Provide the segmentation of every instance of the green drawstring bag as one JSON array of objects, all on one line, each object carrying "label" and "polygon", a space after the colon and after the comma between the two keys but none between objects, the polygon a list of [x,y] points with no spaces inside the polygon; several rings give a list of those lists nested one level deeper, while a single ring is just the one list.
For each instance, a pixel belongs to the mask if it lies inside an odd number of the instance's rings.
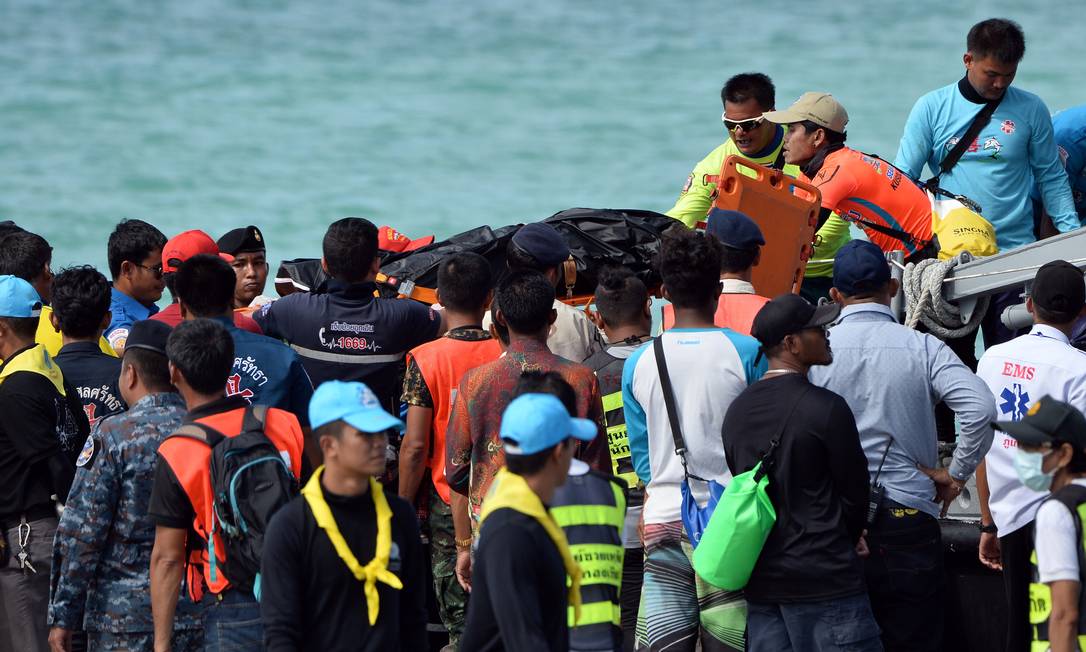
[{"label": "green drawstring bag", "polygon": [[[776,521],[776,511],[766,491],[769,481],[764,469],[765,458],[751,470],[734,477],[727,486],[702,535],[700,545],[694,549],[693,564],[696,573],[708,583],[726,590],[739,590],[746,586],[766,540]],[[777,446],[774,442],[771,451]]]},{"label": "green drawstring bag", "polygon": [[728,483],[702,535],[700,543],[694,550],[693,565],[697,574],[708,583],[725,590],[733,591],[743,589],[747,584],[765,543],[776,521],[776,511],[767,493],[769,481],[767,473],[774,463],[774,454],[779,445],[781,436],[796,407],[807,393],[806,388],[793,405],[766,453],[752,469],[736,476]]}]

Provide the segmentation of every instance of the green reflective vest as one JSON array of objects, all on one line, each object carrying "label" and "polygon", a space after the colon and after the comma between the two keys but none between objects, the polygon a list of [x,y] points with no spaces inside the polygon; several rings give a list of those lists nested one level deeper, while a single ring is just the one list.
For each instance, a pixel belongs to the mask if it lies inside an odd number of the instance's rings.
[{"label": "green reflective vest", "polygon": [[[1050,587],[1039,581],[1036,548],[1030,557],[1032,580],[1030,587],[1030,605],[1029,618],[1033,633],[1033,641],[1030,648],[1031,652],[1046,652],[1050,649],[1048,623],[1053,608]],[[1057,500],[1066,506],[1073,516],[1079,541],[1078,552],[1079,576],[1080,587],[1086,587],[1086,539],[1082,525],[1086,516],[1086,487],[1070,484],[1051,495],[1047,500]],[[1080,590],[1078,611],[1079,609],[1078,641],[1080,650],[1086,650],[1086,591]],[[1047,534],[1038,532],[1035,536],[1048,536]]]},{"label": "green reflective vest", "polygon": [[621,480],[592,471],[578,475],[571,474],[564,485],[556,492],[550,512],[557,523],[563,528],[573,557],[582,570],[580,619],[575,622],[573,608],[569,608],[570,649],[620,649],[622,642],[619,599],[624,557],[622,534],[626,510],[625,488]]}]

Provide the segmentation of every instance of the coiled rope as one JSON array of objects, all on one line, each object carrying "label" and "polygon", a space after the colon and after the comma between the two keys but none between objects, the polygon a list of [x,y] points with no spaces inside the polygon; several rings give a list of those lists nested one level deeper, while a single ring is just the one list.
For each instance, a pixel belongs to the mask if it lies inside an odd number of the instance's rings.
[{"label": "coiled rope", "polygon": [[915,263],[909,263],[905,266],[902,280],[905,298],[905,325],[915,329],[919,323],[923,323],[933,335],[943,340],[965,336],[975,331],[983,319],[991,298],[986,296],[979,300],[968,321],[963,321],[960,307],[943,299],[942,291],[943,283],[948,271],[964,261],[959,256],[948,260],[928,259]]}]

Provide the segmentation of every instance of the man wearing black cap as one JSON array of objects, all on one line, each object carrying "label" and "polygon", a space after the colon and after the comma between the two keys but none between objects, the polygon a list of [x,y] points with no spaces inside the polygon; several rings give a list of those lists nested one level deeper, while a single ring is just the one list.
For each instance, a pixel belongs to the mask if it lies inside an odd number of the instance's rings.
[{"label": "man wearing black cap", "polygon": [[1070,652],[1082,649],[1079,644],[1086,632],[1082,615],[1084,607],[1083,578],[1085,572],[1082,513],[1086,498],[1086,418],[1072,406],[1046,395],[1035,402],[1020,420],[996,422],[995,427],[1013,437],[1017,445],[1015,468],[1022,483],[1037,491],[1052,491],[1051,496],[1042,503],[1036,514],[1037,533],[1043,533],[1030,548],[1036,563],[1030,565],[1037,578],[1029,590],[1030,601],[1024,605],[1024,614],[1033,623],[1031,641],[1026,644],[1029,649],[1043,649],[1055,652]]},{"label": "man wearing black cap", "polygon": [[221,252],[233,256],[232,266],[238,279],[234,296],[234,309],[247,309],[263,292],[269,272],[269,265],[266,258],[266,243],[260,230],[254,224],[241,228],[237,228],[227,232],[216,242]]},{"label": "man wearing black cap", "polygon": [[[943,553],[938,517],[946,511],[990,446],[995,405],[984,383],[939,339],[898,324],[888,305],[898,288],[880,248],[868,241],[854,240],[842,247],[835,258],[832,297],[843,306],[838,323],[829,330],[836,358],[831,366],[811,368],[810,381],[843,396],[853,411],[868,463],[876,506],[866,537],[873,554],[864,561],[871,602],[886,649],[914,652],[942,649],[942,617],[941,597]],[[950,467],[939,468],[934,405],[941,400],[956,414],[961,429]]]},{"label": "man wearing black cap", "polygon": [[[153,643],[149,573],[155,526],[147,512],[158,445],[181,425],[186,406],[171,384],[165,347],[171,328],[159,321],[145,320],[132,325],[121,363],[120,391],[131,410],[101,421],[87,440],[77,462],[76,476],[54,540],[54,558],[60,562],[52,567],[52,586],[49,608],[50,642],[54,651],[71,649],[71,632],[87,628],[89,649],[150,650]],[[183,595],[179,603],[173,642],[173,650],[202,650],[199,609]]]},{"label": "man wearing black cap", "polygon": [[[1012,421],[1022,420],[1038,398],[1045,395],[1070,404],[1079,410],[1086,410],[1086,354],[1070,345],[1069,336],[1086,303],[1086,287],[1082,271],[1066,261],[1058,260],[1047,263],[1038,270],[1026,302],[1027,310],[1033,315],[1034,325],[1029,333],[988,349],[979,361],[977,374],[987,385],[995,401],[1001,420]],[[1007,651],[1027,649],[1032,633],[1028,612],[1030,595],[1030,558],[1033,548],[1034,519],[1038,508],[1048,495],[1048,491],[1038,491],[1023,484],[1015,471],[1016,440],[1006,433],[997,435],[983,462],[977,469],[977,483],[981,516],[980,561],[992,569],[1002,569],[1007,603]]]},{"label": "man wearing black cap", "polygon": [[[521,227],[511,239],[506,258],[510,270],[526,269],[542,272],[553,285],[564,284],[563,263],[570,259],[570,249],[565,240],[552,225],[544,223],[530,223]],[[581,362],[603,348],[598,329],[587,318],[583,312],[555,298],[553,307],[558,317],[551,326],[546,346],[554,354],[574,362]],[[489,328],[490,320],[484,320],[483,328]]]},{"label": "man wearing black cap", "polygon": [[[706,231],[716,237],[721,245],[721,293],[714,318],[714,325],[749,335],[755,315],[770,299],[757,294],[751,282],[753,267],[759,263],[761,248],[765,243],[761,230],[753,220],[742,212],[713,208],[708,215]],[[663,325],[665,330],[674,326],[674,307],[667,305],[663,313]]]},{"label": "man wearing black cap", "polygon": [[842,310],[836,303],[815,307],[798,295],[784,294],[767,303],[754,318],[753,333],[770,365],[762,379],[748,387],[731,403],[723,423],[726,458],[733,476],[751,470],[777,444],[770,457],[768,494],[778,515],[745,590],[748,607],[748,650],[842,650],[837,641],[850,641],[849,650],[880,650],[879,633],[866,592],[862,562],[856,551],[866,551],[861,542],[868,496],[867,465],[851,409],[841,396],[809,383],[806,372],[813,366],[829,365],[833,360],[826,329]]}]

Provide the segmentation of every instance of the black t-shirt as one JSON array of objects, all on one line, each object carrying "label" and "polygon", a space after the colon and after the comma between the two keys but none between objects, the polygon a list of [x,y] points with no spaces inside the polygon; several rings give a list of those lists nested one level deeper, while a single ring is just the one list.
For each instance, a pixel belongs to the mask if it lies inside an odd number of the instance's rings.
[{"label": "black t-shirt", "polygon": [[511,509],[498,509],[489,515],[483,523],[473,565],[471,598],[459,649],[486,652],[502,650],[568,651],[568,597],[565,568],[558,550],[542,526],[533,518]]},{"label": "black t-shirt", "polygon": [[[397,590],[378,580],[379,610],[376,623],[370,627],[363,581],[356,579],[336,552],[326,532],[318,526],[305,498],[298,496],[274,516],[266,534],[262,556],[262,581],[261,610],[268,651],[291,650],[382,652],[386,650],[427,651],[426,578],[423,555],[413,508],[386,488],[385,496],[392,511],[392,548],[388,569],[400,578],[404,588]],[[375,507],[370,493],[346,498],[324,491],[324,497],[348,546],[360,564],[365,565],[374,557],[377,529]]]},{"label": "black t-shirt", "polygon": [[376,285],[372,283],[348,284],[328,279],[318,291],[295,293],[265,305],[253,316],[266,335],[286,341],[298,353],[314,387],[327,380],[360,381],[368,385],[388,411],[396,414],[404,370],[404,354],[413,348],[436,338],[441,324],[441,317],[428,306],[414,300],[374,298]]},{"label": "black t-shirt", "polygon": [[66,380],[74,386],[81,400],[83,409],[91,427],[100,419],[127,410],[127,406],[121,396],[118,387],[121,362],[119,358],[103,353],[97,343],[85,342],[73,342],[63,346],[54,359],[62,371]]},{"label": "black t-shirt", "polygon": [[[65,396],[60,395],[51,381],[40,374],[21,370],[9,376],[0,385],[0,507],[0,518],[5,521],[30,509],[48,505],[55,494],[62,503],[66,500],[74,474],[75,462],[89,435],[89,426],[77,393],[70,383],[65,382]],[[0,370],[25,351],[30,347],[14,354],[0,366]]]},{"label": "black t-shirt", "polygon": [[[769,442],[781,433],[774,465],[769,472],[768,492],[778,515],[744,593],[752,602],[777,603],[825,600],[857,594],[865,590],[862,565],[854,550],[863,529],[869,486],[866,458],[861,447],[854,417],[844,398],[830,391],[810,384],[805,376],[793,372],[761,380],[748,387],[731,403],[722,426],[729,469],[735,475],[751,470],[769,448]],[[788,420],[781,432],[783,418]]]}]

